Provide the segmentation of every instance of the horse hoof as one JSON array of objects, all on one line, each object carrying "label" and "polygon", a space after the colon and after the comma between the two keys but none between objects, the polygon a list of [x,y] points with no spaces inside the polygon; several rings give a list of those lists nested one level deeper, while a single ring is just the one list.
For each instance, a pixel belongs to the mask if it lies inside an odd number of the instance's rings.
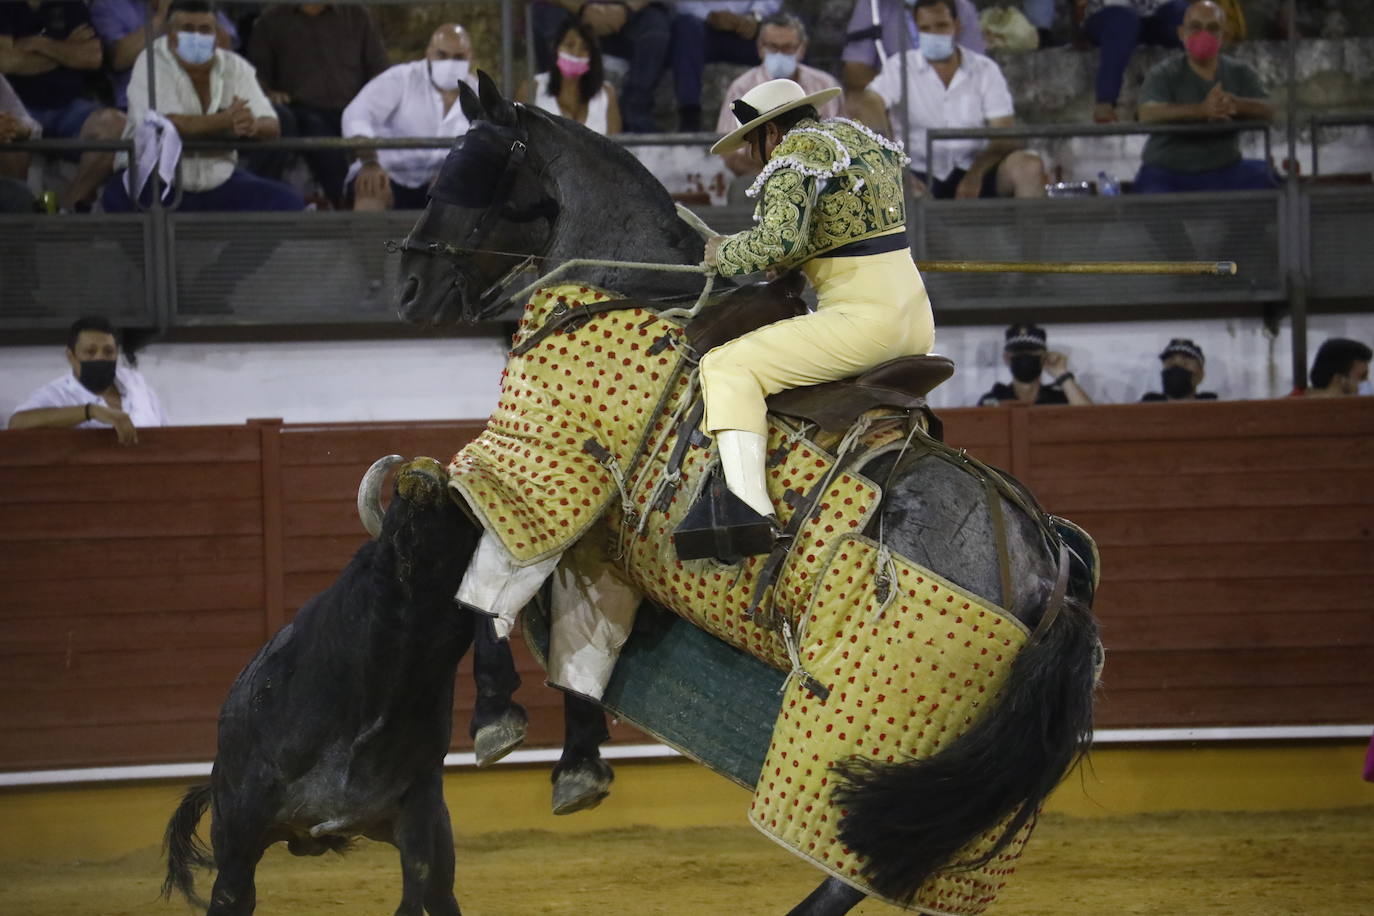
[{"label": "horse hoof", "polygon": [[502,759],[522,743],[526,736],[528,720],[524,711],[518,708],[512,708],[503,713],[496,721],[479,729],[474,738],[474,751],[477,768],[485,767]]},{"label": "horse hoof", "polygon": [[614,776],[612,768],[602,760],[596,759],[583,762],[562,771],[556,776],[553,789],[552,809],[554,815],[565,815],[596,807],[608,796]]}]

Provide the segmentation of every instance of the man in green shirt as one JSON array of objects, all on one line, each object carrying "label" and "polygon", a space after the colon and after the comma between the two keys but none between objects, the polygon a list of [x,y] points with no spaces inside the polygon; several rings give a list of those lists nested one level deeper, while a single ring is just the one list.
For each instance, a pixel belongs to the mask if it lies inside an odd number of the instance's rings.
[{"label": "man in green shirt", "polygon": [[1152,134],[1144,149],[1142,165],[1135,180],[1135,191],[1143,193],[1274,188],[1277,183],[1271,167],[1266,161],[1242,159],[1237,132],[1219,126],[1234,121],[1271,120],[1275,110],[1257,73],[1250,66],[1219,54],[1224,38],[1225,12],[1213,0],[1199,0],[1188,7],[1179,34],[1186,52],[1161,62],[1150,70],[1142,87],[1139,121],[1150,123],[1216,123],[1220,128],[1213,134]]}]

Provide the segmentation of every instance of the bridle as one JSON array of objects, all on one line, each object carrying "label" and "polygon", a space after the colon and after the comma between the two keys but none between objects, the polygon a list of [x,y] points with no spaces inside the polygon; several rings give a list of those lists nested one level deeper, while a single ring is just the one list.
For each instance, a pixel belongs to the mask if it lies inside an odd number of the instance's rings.
[{"label": "bridle", "polygon": [[[522,257],[515,253],[485,249],[483,245],[499,221],[521,224],[547,218],[551,226],[560,213],[559,202],[546,193],[538,200],[525,207],[513,207],[509,201],[517,179],[528,158],[527,133],[522,129],[508,130],[512,135],[502,171],[490,189],[490,194],[477,221],[459,245],[437,240],[417,238],[414,228],[401,242],[387,241],[387,252],[408,252],[430,257],[441,257],[450,261],[455,269],[454,288],[473,275],[468,263],[473,254],[486,253],[511,257]],[[495,312],[512,280],[534,263],[543,259],[552,243],[551,235],[539,251],[525,256],[482,291],[473,307],[478,321]],[[441,170],[440,176],[430,188],[429,196],[440,203],[469,208],[477,207],[472,198],[450,188],[444,180],[446,170]],[[477,192],[485,197],[486,188]]]}]

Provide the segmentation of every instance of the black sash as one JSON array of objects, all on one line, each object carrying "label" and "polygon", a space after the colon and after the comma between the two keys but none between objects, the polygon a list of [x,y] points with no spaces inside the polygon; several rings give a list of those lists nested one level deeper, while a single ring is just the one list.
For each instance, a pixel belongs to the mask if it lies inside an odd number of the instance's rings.
[{"label": "black sash", "polygon": [[817,257],[856,257],[890,252],[909,248],[906,233],[902,231],[850,243],[820,255]]}]

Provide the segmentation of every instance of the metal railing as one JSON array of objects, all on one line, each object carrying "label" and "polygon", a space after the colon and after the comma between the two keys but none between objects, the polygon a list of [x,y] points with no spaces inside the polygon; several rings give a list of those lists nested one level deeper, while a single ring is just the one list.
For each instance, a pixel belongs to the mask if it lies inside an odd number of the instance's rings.
[{"label": "metal railing", "polygon": [[1313,176],[1320,175],[1320,156],[1321,136],[1325,128],[1352,126],[1374,126],[1374,110],[1367,111],[1321,114],[1312,116],[1309,123],[1312,172]]}]

